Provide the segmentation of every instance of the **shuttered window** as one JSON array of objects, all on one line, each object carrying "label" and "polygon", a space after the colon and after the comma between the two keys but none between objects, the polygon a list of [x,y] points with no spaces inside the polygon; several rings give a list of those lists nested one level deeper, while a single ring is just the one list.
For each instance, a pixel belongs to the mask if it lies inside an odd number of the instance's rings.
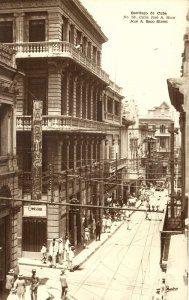
[{"label": "shuttered window", "polygon": [[13,22],[11,21],[3,21],[1,22],[0,23],[0,43],[12,43],[13,41]]}]

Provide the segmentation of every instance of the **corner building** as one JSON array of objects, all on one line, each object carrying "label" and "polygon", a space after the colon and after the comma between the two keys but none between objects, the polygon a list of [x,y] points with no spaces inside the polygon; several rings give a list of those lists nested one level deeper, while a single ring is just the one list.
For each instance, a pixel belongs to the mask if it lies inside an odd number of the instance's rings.
[{"label": "corner building", "polygon": [[[16,152],[16,96],[18,91],[16,85],[17,70],[16,70],[14,62],[14,55],[12,51],[0,43],[0,297],[1,299],[1,294],[5,287],[5,280],[7,272],[16,265],[16,261],[18,248],[17,240],[18,226],[18,212],[20,208],[19,202],[14,200],[14,199],[18,198],[19,193],[18,186],[18,170]],[[7,198],[14,198],[13,201],[8,200]]]},{"label": "corner building", "polygon": [[[104,169],[109,182],[112,176],[111,162],[115,164],[115,150],[120,173],[126,166],[126,162],[121,156],[120,128],[122,127],[121,110],[121,88],[112,82],[106,72],[101,69],[101,54],[102,44],[108,40],[96,22],[78,0],[61,0],[31,1],[27,0],[23,2],[6,0],[1,2],[0,13],[0,42],[4,43],[16,52],[16,62],[19,70],[24,75],[18,79],[19,94],[17,98],[17,146],[18,164],[21,171],[19,186],[22,191],[22,198],[28,200],[32,199],[32,183],[35,179],[31,173],[34,151],[32,136],[33,112],[33,101],[42,101],[42,136],[39,142],[42,159],[40,163],[42,171],[41,190],[41,199],[45,201],[52,201],[52,206],[41,203],[37,206],[24,203],[20,216],[19,247],[21,256],[30,256],[39,253],[42,243],[49,243],[52,238],[64,237],[68,233],[72,243],[76,246],[82,243],[83,227],[91,225],[100,217],[102,212],[97,209],[81,209],[74,211],[67,206],[56,205],[57,201],[64,204],[76,199],[81,204],[103,205],[105,203],[104,194],[106,183],[104,179]],[[119,189],[114,179],[110,186],[115,190]]]}]

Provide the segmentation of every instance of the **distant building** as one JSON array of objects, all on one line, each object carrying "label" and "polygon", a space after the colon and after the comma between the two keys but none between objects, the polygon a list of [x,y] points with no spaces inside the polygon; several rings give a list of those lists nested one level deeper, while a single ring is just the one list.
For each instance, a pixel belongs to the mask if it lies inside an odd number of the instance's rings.
[{"label": "distant building", "polygon": [[146,166],[146,173],[147,171],[146,179],[152,183],[154,183],[159,180],[165,181],[170,178],[170,146],[171,148],[170,139],[170,133],[169,131],[171,123],[174,123],[173,115],[169,105],[165,102],[161,102],[163,103],[159,106],[155,107],[152,109],[148,110],[148,115],[139,117],[139,122],[141,130],[141,135],[143,131],[143,140],[144,158],[147,157],[145,162]]}]

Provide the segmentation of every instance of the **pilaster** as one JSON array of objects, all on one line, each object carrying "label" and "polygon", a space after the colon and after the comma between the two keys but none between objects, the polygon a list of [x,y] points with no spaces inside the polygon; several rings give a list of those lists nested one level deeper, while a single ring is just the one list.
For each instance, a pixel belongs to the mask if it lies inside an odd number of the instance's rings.
[{"label": "pilaster", "polygon": [[59,12],[53,11],[54,12],[49,12],[48,19],[48,40],[51,41],[61,41],[62,39],[62,25],[63,23],[62,16]]},{"label": "pilaster", "polygon": [[62,71],[57,64],[58,63],[52,62],[48,62],[48,114],[55,115],[60,115],[61,113],[61,71]]},{"label": "pilaster", "polygon": [[16,43],[22,43],[24,40],[24,19],[25,13],[14,13],[15,21],[15,29],[13,35],[15,37],[14,40]]}]

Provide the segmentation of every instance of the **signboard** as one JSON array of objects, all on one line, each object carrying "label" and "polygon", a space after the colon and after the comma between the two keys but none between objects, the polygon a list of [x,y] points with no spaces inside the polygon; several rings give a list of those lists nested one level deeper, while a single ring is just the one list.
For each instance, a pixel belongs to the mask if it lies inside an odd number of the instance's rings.
[{"label": "signboard", "polygon": [[38,101],[34,100],[33,103],[33,112],[32,133],[32,200],[41,200],[42,194],[42,101]]},{"label": "signboard", "polygon": [[47,209],[46,205],[24,205],[23,208],[23,216],[26,217],[46,217],[47,215]]}]

